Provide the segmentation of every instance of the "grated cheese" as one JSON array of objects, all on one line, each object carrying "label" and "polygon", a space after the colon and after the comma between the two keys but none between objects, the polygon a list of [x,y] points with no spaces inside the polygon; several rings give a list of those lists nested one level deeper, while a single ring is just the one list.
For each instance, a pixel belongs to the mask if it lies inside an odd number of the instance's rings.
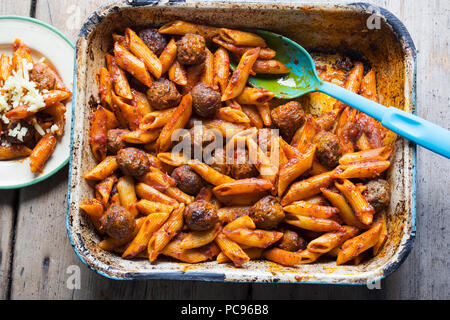
[{"label": "grated cheese", "polygon": [[17,138],[19,141],[23,142],[23,137],[27,134],[28,130],[28,128],[24,127],[23,128],[19,122],[14,129],[12,129],[8,130],[8,134],[9,136]]}]

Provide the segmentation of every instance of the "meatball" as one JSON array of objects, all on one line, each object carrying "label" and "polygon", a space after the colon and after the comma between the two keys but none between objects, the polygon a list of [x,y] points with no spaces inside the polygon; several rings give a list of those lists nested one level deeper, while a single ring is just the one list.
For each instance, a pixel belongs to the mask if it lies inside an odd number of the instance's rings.
[{"label": "meatball", "polygon": [[304,124],[305,120],[305,114],[301,105],[301,104],[295,101],[291,101],[286,104],[279,106],[275,108],[271,111],[271,116],[274,123],[279,129],[281,134],[285,140],[289,142],[292,138],[296,131]]},{"label": "meatball", "polygon": [[[33,126],[27,122],[23,120],[10,120],[8,124],[6,125],[5,126],[5,135],[4,137],[9,143],[14,144],[25,144],[33,139],[34,135],[34,133],[33,135],[34,130]],[[21,137],[21,141],[17,136],[13,136],[9,135],[9,131],[12,130],[21,130],[21,129],[26,127],[27,131],[25,135]]]},{"label": "meatball", "polygon": [[40,62],[38,62],[34,64],[30,74],[30,80],[31,80],[37,83],[37,88],[41,91],[45,89],[46,90],[50,90],[54,88],[55,83],[56,79],[53,73],[49,70],[49,66],[44,63]]},{"label": "meatball", "polygon": [[131,237],[134,231],[136,223],[134,218],[130,212],[123,207],[119,205],[115,204],[111,204],[106,212],[100,219],[100,228],[113,238],[121,240],[124,240]]},{"label": "meatball", "polygon": [[170,108],[177,106],[181,99],[181,95],[173,82],[164,78],[159,79],[154,81],[151,87],[147,91],[148,102],[153,108],[158,110]]},{"label": "meatball", "polygon": [[206,46],[204,37],[200,35],[188,33],[181,38],[177,43],[177,58],[179,63],[183,65],[194,65],[201,64],[205,60],[206,54]]},{"label": "meatball", "polygon": [[159,56],[167,45],[169,43],[168,42],[165,36],[159,33],[158,33],[157,29],[147,28],[149,29],[144,29],[139,32],[138,35],[152,52]]},{"label": "meatball", "polygon": [[317,135],[315,139],[317,148],[315,154],[318,162],[327,167],[332,168],[336,167],[339,163],[339,159],[342,154],[340,145],[338,137],[334,134],[330,132],[324,131]]},{"label": "meatball", "polygon": [[234,162],[231,166],[231,176],[236,179],[243,179],[250,178],[258,176],[259,172],[253,164],[249,163],[249,160],[248,151],[244,150],[246,151],[238,151],[236,152],[237,154]]},{"label": "meatball", "polygon": [[390,185],[386,180],[382,179],[375,179],[377,180],[372,180],[368,182],[367,186],[367,190],[366,190],[364,195],[366,199],[375,210],[377,212],[378,212],[384,209],[389,205],[390,199]]},{"label": "meatball", "polygon": [[107,147],[108,153],[113,154],[117,154],[120,149],[123,149],[127,147],[127,143],[126,142],[122,140],[122,136],[125,134],[129,133],[130,131],[126,129],[111,129],[107,131]]},{"label": "meatball", "polygon": [[185,221],[188,227],[192,230],[197,231],[201,231],[208,230],[214,227],[217,223],[219,221],[217,211],[215,206],[207,201],[200,200],[190,203],[186,208],[184,214]]},{"label": "meatball", "polygon": [[282,207],[276,198],[272,196],[266,196],[254,204],[252,208],[251,218],[252,218],[258,228],[265,229],[275,229],[282,220],[284,219],[285,215]]},{"label": "meatball", "polygon": [[146,153],[139,149],[130,147],[128,148],[122,149],[118,152],[116,157],[118,165],[121,170],[125,175],[138,177],[142,175],[150,170],[150,162]]},{"label": "meatball", "polygon": [[221,96],[219,92],[213,89],[205,83],[201,82],[191,90],[192,102],[192,108],[196,114],[202,117],[209,118],[213,117],[221,106]]},{"label": "meatball", "polygon": [[283,237],[278,241],[277,246],[279,248],[288,251],[294,252],[300,250],[302,250],[306,248],[306,241],[295,232],[290,230],[285,229],[287,230],[283,230]]},{"label": "meatball", "polygon": [[184,165],[177,168],[172,172],[171,177],[176,181],[177,187],[187,194],[192,195],[196,195],[200,192],[201,188],[205,186],[205,181],[194,171],[188,165]]}]

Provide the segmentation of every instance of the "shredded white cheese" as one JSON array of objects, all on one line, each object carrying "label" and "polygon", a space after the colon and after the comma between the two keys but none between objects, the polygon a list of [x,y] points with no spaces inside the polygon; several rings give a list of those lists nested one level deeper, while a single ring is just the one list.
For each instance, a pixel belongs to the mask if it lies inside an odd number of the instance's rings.
[{"label": "shredded white cheese", "polygon": [[50,127],[50,131],[54,134],[59,130],[59,126],[55,124],[54,124]]},{"label": "shredded white cheese", "polygon": [[23,142],[23,139],[26,134],[27,134],[28,130],[28,128],[24,127],[22,127],[20,123],[18,123],[15,128],[8,130],[8,134],[9,136],[17,138],[19,141]]},{"label": "shredded white cheese", "polygon": [[20,105],[24,105],[28,106],[28,110],[32,112],[36,112],[45,107],[44,99],[42,95],[36,87],[36,83],[35,83],[29,79],[29,71],[33,69],[33,64],[28,62],[24,59],[22,60],[23,70],[16,73],[14,70],[5,82],[2,88],[0,88],[0,113],[5,112]]},{"label": "shredded white cheese", "polygon": [[38,133],[42,136],[46,135],[45,134],[45,131],[43,129],[39,124],[40,123],[35,122],[37,123],[34,123],[34,127]]}]

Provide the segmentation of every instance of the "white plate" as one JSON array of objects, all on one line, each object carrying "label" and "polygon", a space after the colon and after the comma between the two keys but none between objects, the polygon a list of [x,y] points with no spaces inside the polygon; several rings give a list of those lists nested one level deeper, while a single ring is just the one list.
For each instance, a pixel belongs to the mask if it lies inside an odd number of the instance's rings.
[{"label": "white plate", "polygon": [[[31,50],[33,58],[38,58],[42,56],[46,58],[45,62],[50,62],[56,69],[62,78],[67,87],[72,88],[73,84],[74,56],[74,46],[67,37],[53,27],[41,21],[27,17],[11,16],[0,16],[0,54],[5,53],[12,57],[12,43],[17,38],[22,40]],[[49,177],[63,167],[69,161],[70,147],[70,138],[72,111],[72,104],[70,100],[66,104],[66,119],[64,133],[61,139],[59,139],[54,152],[49,159],[40,173],[31,173],[28,158],[9,161],[0,161],[0,189],[10,189],[24,187],[41,181]]]}]

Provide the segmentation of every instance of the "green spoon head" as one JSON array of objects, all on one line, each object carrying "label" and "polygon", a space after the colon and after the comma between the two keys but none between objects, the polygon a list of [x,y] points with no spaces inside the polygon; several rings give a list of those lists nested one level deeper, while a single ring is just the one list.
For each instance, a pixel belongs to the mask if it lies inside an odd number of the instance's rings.
[{"label": "green spoon head", "polygon": [[[255,76],[250,76],[248,80],[250,84],[256,87],[264,88],[274,93],[277,98],[290,99],[298,97],[309,92],[316,91],[321,82],[317,74],[314,61],[305,49],[295,42],[285,37],[275,33],[263,30],[257,30],[256,33],[266,40],[268,47],[276,51],[275,59],[286,65],[290,70],[290,74],[280,75],[263,75],[259,74]],[[236,65],[231,65],[233,71]]]}]

